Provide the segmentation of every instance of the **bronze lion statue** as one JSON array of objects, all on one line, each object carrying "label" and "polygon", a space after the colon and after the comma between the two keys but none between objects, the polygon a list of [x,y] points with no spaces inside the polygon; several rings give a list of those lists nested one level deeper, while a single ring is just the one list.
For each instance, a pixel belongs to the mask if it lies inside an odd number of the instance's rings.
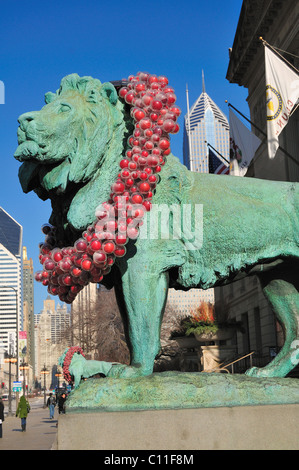
[{"label": "bronze lion statue", "polygon": [[[294,349],[298,343],[299,283],[299,185],[294,183],[196,173],[188,171],[172,153],[164,151],[167,156],[159,170],[160,180],[151,193],[151,204],[166,222],[163,228],[157,227],[151,220],[152,211],[145,211],[143,224],[139,224],[139,236],[128,239],[122,256],[114,257],[101,282],[109,289],[114,286],[131,355],[131,366],[112,365],[107,375],[128,377],[152,374],[155,356],[160,351],[160,328],[169,287],[186,290],[197,287],[204,289],[228,284],[245,276],[258,275],[263,291],[285,332],[285,344],[273,361],[263,368],[253,368],[246,373],[256,376],[285,376],[299,363],[299,356]],[[82,235],[93,224],[98,205],[112,198],[115,204],[120,202],[111,190],[116,180],[120,186],[124,174],[120,172],[120,162],[128,157],[128,149],[132,148],[130,137],[134,131],[134,119],[142,118],[127,98],[120,97],[112,83],[102,83],[96,79],[73,74],[65,77],[56,93],[46,93],[46,106],[39,111],[25,113],[19,117],[18,146],[15,156],[22,164],[18,173],[24,193],[34,190],[42,200],[51,199],[52,212],[49,222],[55,227],[57,247],[71,247]],[[151,135],[144,121],[142,135]],[[141,172],[136,175],[140,189]]]}]

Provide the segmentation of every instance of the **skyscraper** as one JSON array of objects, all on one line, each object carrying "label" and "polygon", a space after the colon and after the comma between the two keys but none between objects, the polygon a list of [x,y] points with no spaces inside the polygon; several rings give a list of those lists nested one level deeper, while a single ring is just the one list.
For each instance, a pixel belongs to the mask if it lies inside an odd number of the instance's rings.
[{"label": "skyscraper", "polygon": [[[189,110],[188,89],[187,92],[187,113],[184,120],[183,149],[183,154],[184,164],[192,171],[204,173],[209,173],[208,144],[218,152],[219,159],[225,163],[225,160],[229,161],[229,122],[225,115],[206,92],[203,71],[202,74],[202,92]],[[205,291],[196,290],[198,298],[198,304],[202,301],[206,301],[214,303],[214,289],[209,289]],[[194,302],[194,292],[192,301]]]},{"label": "skyscraper", "polygon": [[[219,158],[224,157],[224,159],[229,160],[229,124],[225,115],[206,92],[204,78],[202,74],[202,92],[185,116],[184,123],[183,146],[183,153],[184,163],[190,170],[205,173],[209,173],[208,150],[208,144],[218,151]],[[188,98],[188,90],[187,92],[187,100]]]},{"label": "skyscraper", "polygon": [[27,257],[27,248],[23,246],[23,318],[23,330],[27,332],[27,360],[33,368],[33,378],[35,375],[35,363],[34,332],[34,277],[33,262],[31,258],[29,260]]},{"label": "skyscraper", "polygon": [[48,296],[47,298],[43,303],[43,308],[40,313],[35,315],[35,358],[36,362],[35,367],[37,377],[44,366],[50,372],[50,376],[46,376],[46,387],[56,383],[55,374],[57,371],[58,358],[69,344],[68,334],[70,331],[70,314],[67,310],[66,304],[61,305],[59,304],[55,308],[55,300]]},{"label": "skyscraper", "polygon": [[17,334],[22,328],[22,259],[21,255],[22,239],[22,226],[11,217],[4,209],[0,207],[0,344],[8,354],[16,354],[17,350]]}]

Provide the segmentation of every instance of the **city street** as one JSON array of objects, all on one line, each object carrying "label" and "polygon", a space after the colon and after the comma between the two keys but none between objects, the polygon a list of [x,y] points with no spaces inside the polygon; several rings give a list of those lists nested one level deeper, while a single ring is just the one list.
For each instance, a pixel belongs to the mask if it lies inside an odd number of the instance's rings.
[{"label": "city street", "polygon": [[58,411],[55,406],[55,412],[54,419],[49,418],[49,408],[43,408],[44,402],[44,397],[36,397],[38,398],[29,399],[31,409],[27,419],[26,433],[21,431],[21,419],[15,417],[16,400],[13,400],[12,405],[13,416],[7,418],[8,404],[7,400],[4,402],[5,410],[5,420],[2,426],[3,432],[3,436],[0,440],[0,451],[5,450],[54,450],[57,428]]}]

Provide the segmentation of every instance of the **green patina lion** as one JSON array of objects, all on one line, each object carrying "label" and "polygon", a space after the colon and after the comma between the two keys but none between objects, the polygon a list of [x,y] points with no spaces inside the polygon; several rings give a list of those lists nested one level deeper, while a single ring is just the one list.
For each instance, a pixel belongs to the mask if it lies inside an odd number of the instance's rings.
[{"label": "green patina lion", "polygon": [[[192,173],[171,154],[161,174],[161,180],[153,197],[153,203],[159,208],[180,207],[179,212],[183,219],[183,208],[191,207],[192,226],[182,228],[180,236],[165,237],[160,230],[157,237],[151,237],[152,227],[148,218],[138,239],[129,243],[126,256],[117,260],[110,274],[102,281],[108,288],[114,285],[131,355],[131,366],[113,365],[107,373],[110,376],[137,376],[152,374],[155,358],[160,348],[160,329],[168,288],[187,289],[196,287],[205,289],[230,283],[245,276],[256,274],[259,278],[265,295],[285,331],[285,344],[273,361],[262,369],[252,368],[246,374],[257,376],[285,376],[299,363],[299,355],[293,352],[299,341],[298,321],[299,305],[299,185],[295,183],[276,182],[248,178]],[[82,77],[75,74],[63,78],[59,91],[46,94],[46,105],[39,111],[24,114],[19,118],[20,126],[18,131],[19,145],[14,157],[23,163],[18,174],[24,192],[34,190],[41,199],[51,198],[53,212],[49,221],[56,227],[65,246],[74,242],[94,219],[95,210],[99,203],[109,199],[110,189],[119,171],[119,162],[124,154],[132,126],[131,118],[112,85],[89,77]],[[170,230],[179,233],[175,216],[171,213],[169,219]],[[200,211],[196,213],[197,208],[203,209],[203,225],[200,224]],[[196,233],[198,226],[203,230]]]}]

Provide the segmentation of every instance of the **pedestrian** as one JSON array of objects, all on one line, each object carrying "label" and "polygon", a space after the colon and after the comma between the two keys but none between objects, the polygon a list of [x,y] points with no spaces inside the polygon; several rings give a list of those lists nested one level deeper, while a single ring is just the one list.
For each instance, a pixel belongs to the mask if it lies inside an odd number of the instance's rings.
[{"label": "pedestrian", "polygon": [[0,438],[2,438],[2,425],[4,421],[4,406],[1,396],[0,399]]},{"label": "pedestrian", "polygon": [[47,405],[49,408],[50,415],[50,419],[53,419],[54,417],[54,411],[56,403],[55,398],[51,392],[47,401]]},{"label": "pedestrian", "polygon": [[30,410],[30,406],[24,395],[22,395],[18,404],[18,406],[16,412],[16,417],[20,416],[19,417],[21,418],[21,422],[22,432],[26,431],[26,422],[27,416]]},{"label": "pedestrian", "polygon": [[64,414],[65,412],[65,408],[66,394],[64,393],[63,392],[59,399],[58,404],[58,408],[59,414]]}]

